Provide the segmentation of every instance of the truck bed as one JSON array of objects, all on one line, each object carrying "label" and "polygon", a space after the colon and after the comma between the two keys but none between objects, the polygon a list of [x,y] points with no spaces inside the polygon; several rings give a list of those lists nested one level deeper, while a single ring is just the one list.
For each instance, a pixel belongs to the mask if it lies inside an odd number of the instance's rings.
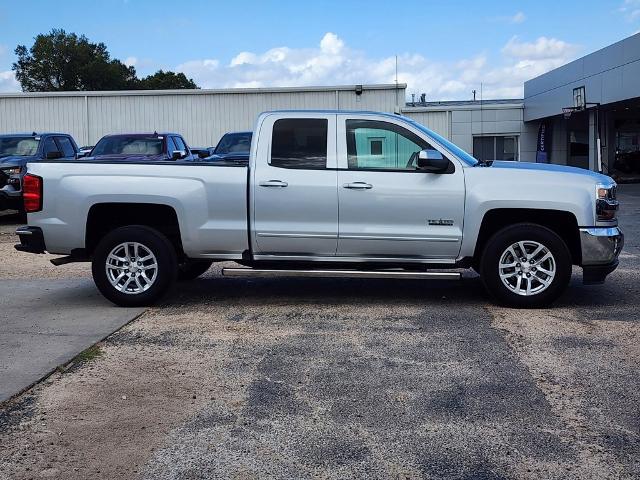
[{"label": "truck bed", "polygon": [[247,167],[238,162],[165,162],[77,161],[45,161],[29,164],[28,172],[44,179],[44,207],[42,211],[31,214],[33,219],[47,225],[44,241],[50,253],[68,254],[75,248],[84,248],[87,217],[92,206],[107,203],[148,203],[166,205],[174,209],[178,219],[184,253],[193,258],[239,259],[248,248],[247,221]]}]

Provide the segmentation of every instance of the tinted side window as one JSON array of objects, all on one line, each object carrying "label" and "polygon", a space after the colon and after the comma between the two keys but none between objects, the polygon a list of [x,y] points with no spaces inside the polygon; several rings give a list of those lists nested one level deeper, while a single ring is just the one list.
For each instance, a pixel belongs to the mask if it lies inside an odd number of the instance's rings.
[{"label": "tinted side window", "polygon": [[281,119],[274,122],[273,131],[270,164],[275,167],[301,169],[321,169],[326,168],[327,154],[327,141],[328,119],[312,119],[304,118],[302,119]]},{"label": "tinted side window", "polygon": [[68,137],[56,137],[56,140],[63,153],[64,157],[74,157],[76,152]]},{"label": "tinted side window", "polygon": [[53,137],[47,137],[44,142],[43,146],[43,150],[44,156],[51,152],[59,152],[59,150],[55,142],[54,141]]},{"label": "tinted side window", "polygon": [[178,150],[186,151],[188,149],[187,148],[184,142],[181,137],[177,136],[176,135],[173,139]]},{"label": "tinted side window", "polygon": [[424,149],[431,148],[427,142],[410,131],[393,123],[370,120],[346,120],[346,126],[348,165],[349,169],[361,169],[402,170],[415,171],[417,165],[416,160],[418,152]]},{"label": "tinted side window", "polygon": [[174,143],[172,137],[168,136],[167,138],[166,136],[167,146],[167,153],[171,156],[173,151],[178,150],[178,149]]}]

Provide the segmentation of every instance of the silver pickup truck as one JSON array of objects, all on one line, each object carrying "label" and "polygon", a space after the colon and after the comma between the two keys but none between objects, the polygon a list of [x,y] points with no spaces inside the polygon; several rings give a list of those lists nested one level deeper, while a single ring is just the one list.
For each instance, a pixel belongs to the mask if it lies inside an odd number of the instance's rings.
[{"label": "silver pickup truck", "polygon": [[417,279],[460,278],[462,268],[474,268],[495,301],[517,307],[537,307],[551,303],[565,290],[575,265],[582,266],[584,283],[601,283],[616,267],[624,239],[616,221],[616,185],[610,177],[575,168],[519,162],[480,162],[439,135],[408,118],[380,113],[351,111],[279,111],[260,114],[255,126],[249,162],[166,161],[137,163],[110,161],[43,161],[29,165],[24,184],[28,226],[18,228],[21,252],[64,254],[53,262],[91,261],[94,280],[101,293],[118,306],[148,305],[163,295],[176,279],[192,279],[205,272],[214,261],[233,261],[240,265],[222,270],[225,276],[309,276]]}]

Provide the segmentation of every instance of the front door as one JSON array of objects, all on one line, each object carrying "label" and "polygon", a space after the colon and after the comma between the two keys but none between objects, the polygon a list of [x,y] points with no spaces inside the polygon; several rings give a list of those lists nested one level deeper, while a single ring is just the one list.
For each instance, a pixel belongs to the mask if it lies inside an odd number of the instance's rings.
[{"label": "front door", "polygon": [[259,135],[253,181],[253,225],[255,254],[262,255],[304,257],[335,256],[337,246],[338,214],[336,155],[335,115],[306,115],[301,113],[299,118],[278,118],[277,114],[267,116],[261,127],[261,132],[270,132],[272,135]]},{"label": "front door", "polygon": [[458,161],[453,160],[447,173],[437,174],[420,171],[416,167],[417,151],[434,147],[415,130],[387,120],[342,115],[338,117],[339,154],[338,188],[339,202],[339,227],[338,256],[356,256],[373,258],[444,259],[455,259],[459,253],[462,237],[465,192],[462,168]]}]

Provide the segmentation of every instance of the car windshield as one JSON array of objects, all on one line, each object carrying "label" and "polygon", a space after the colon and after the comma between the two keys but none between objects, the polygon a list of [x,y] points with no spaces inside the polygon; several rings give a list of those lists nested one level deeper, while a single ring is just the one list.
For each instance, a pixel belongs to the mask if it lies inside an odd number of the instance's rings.
[{"label": "car windshield", "polygon": [[224,135],[219,142],[214,151],[217,154],[240,153],[249,153],[251,144],[252,134],[251,132],[244,132],[242,133],[229,133]]},{"label": "car windshield", "polygon": [[36,154],[40,139],[35,137],[0,137],[0,157],[15,156],[31,156]]},{"label": "car windshield", "polygon": [[413,126],[426,134],[470,166],[474,166],[480,163],[478,160],[468,153],[438,134],[409,118],[403,116],[402,118]]},{"label": "car windshield", "polygon": [[96,145],[92,151],[92,156],[111,155],[157,155],[163,152],[162,138],[153,136],[148,137],[140,136],[109,136],[101,139]]}]

